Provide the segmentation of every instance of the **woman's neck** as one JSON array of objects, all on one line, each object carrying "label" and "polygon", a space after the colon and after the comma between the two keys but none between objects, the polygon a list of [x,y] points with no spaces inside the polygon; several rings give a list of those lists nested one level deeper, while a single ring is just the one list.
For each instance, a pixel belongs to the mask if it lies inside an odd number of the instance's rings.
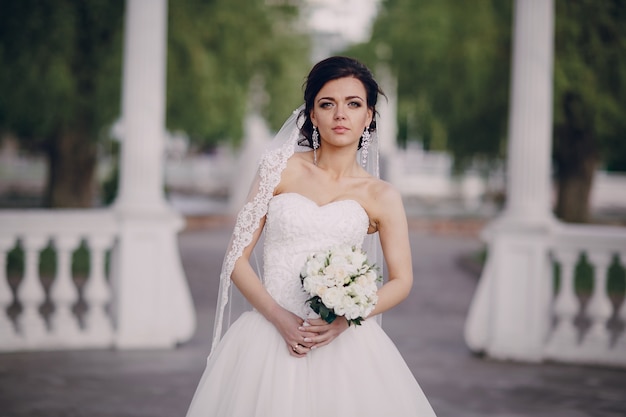
[{"label": "woman's neck", "polygon": [[317,166],[328,173],[332,178],[337,179],[343,177],[355,176],[358,172],[359,166],[356,160],[355,152],[351,149],[336,149],[323,151],[321,147],[317,151]]}]

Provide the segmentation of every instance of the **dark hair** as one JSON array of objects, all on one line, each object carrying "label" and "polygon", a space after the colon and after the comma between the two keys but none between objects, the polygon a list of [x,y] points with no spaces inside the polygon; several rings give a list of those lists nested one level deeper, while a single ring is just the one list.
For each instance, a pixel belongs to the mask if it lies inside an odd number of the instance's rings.
[{"label": "dark hair", "polygon": [[[353,77],[362,82],[366,92],[367,107],[372,110],[373,115],[372,120],[368,129],[371,132],[376,129],[376,105],[379,94],[386,96],[374,78],[370,70],[363,64],[357,60],[349,57],[341,56],[334,56],[325,59],[317,63],[311,70],[304,84],[304,95],[305,107],[301,113],[304,118],[304,123],[300,129],[301,133],[304,138],[300,140],[300,145],[308,146],[312,148],[312,139],[311,139],[313,127],[310,114],[314,106],[314,101],[316,96],[326,83],[333,80],[348,77]],[[362,146],[359,141],[359,148]]]}]

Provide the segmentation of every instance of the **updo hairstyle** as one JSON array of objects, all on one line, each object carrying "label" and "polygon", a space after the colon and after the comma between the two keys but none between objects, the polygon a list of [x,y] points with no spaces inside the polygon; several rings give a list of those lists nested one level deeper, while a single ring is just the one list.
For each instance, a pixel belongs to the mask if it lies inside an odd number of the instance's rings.
[{"label": "updo hairstyle", "polygon": [[[357,60],[349,57],[341,56],[334,56],[325,59],[319,62],[313,67],[308,75],[304,85],[304,95],[305,107],[300,114],[304,117],[304,123],[300,130],[303,137],[300,141],[298,145],[313,147],[312,142],[312,138],[313,125],[309,115],[314,107],[314,101],[316,96],[326,83],[333,80],[348,77],[353,77],[361,81],[366,91],[366,95],[367,107],[372,110],[373,116],[368,129],[371,133],[376,130],[376,106],[378,94],[385,95],[374,78],[370,70],[363,64]],[[361,144],[360,140],[358,147],[360,150]]]}]

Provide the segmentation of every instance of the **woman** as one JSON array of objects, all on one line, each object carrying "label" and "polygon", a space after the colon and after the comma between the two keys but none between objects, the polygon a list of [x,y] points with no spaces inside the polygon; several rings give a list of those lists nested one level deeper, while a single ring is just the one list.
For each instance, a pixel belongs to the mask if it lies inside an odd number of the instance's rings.
[{"label": "woman", "polygon": [[[272,148],[262,158],[258,175],[247,203],[239,214],[230,248],[222,272],[213,348],[187,416],[251,417],[356,416],[435,416],[434,412],[396,348],[373,317],[399,304],[409,293],[412,283],[412,267],[406,218],[400,195],[393,187],[377,178],[377,152],[375,148],[375,107],[380,90],[367,67],[348,57],[332,57],[317,63],[308,76],[305,89],[305,108],[289,119],[279,133]],[[378,291],[378,301],[372,313],[360,326],[349,326],[345,318],[339,317],[330,324],[312,315],[299,276],[308,254],[339,244],[359,246],[378,236],[388,268],[388,280]],[[253,308],[236,320],[221,338],[225,307],[229,305],[229,285],[231,280]],[[252,265],[251,254],[264,229],[264,279],[260,280]]]}]

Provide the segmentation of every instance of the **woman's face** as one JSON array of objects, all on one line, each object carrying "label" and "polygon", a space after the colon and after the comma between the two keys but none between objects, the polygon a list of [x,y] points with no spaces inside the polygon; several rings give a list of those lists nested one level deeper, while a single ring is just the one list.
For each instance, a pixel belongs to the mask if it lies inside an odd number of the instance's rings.
[{"label": "woman's face", "polygon": [[369,126],[372,120],[372,110],[367,107],[367,100],[366,91],[361,81],[353,77],[346,77],[329,81],[322,88],[315,97],[313,108],[310,115],[312,123],[318,128],[321,141],[330,145],[341,147],[351,145],[357,146],[364,129]]}]

